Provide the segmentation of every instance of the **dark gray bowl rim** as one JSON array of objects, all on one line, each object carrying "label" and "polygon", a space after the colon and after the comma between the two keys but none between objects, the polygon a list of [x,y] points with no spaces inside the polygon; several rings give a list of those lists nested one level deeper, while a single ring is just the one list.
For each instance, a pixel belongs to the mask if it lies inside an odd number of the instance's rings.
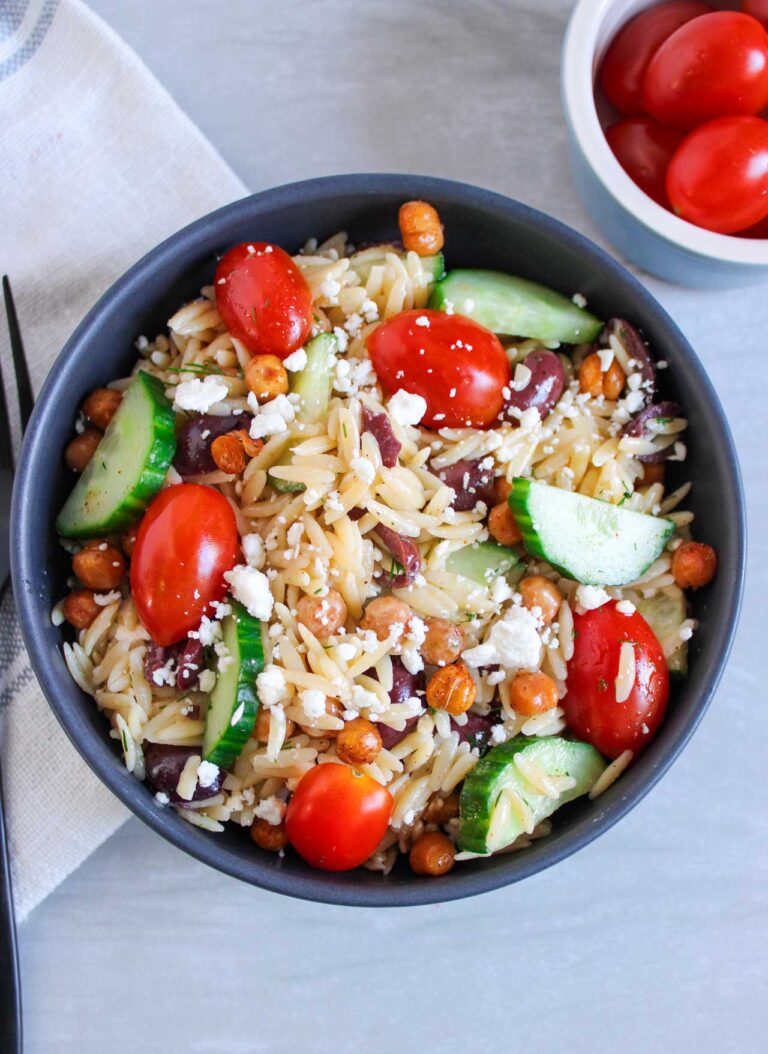
[{"label": "dark gray bowl rim", "polygon": [[[714,389],[692,348],[665,310],[624,267],[588,239],[556,219],[498,193],[459,182],[431,177],[391,174],[352,174],[318,178],[280,186],[243,198],[205,216],[172,235],[132,266],[94,305],[67,342],[41,389],[22,449],[16,475],[11,517],[13,584],[22,631],[35,674],[61,726],[90,768],[136,816],[182,851],[224,873],[270,891],[312,901],[353,906],[407,906],[449,901],[496,889],[538,873],[589,844],[625,816],[655,786],[689,741],[714,695],[734,639],[743,591],[746,543],[744,498],[740,471],[730,430]],[[730,578],[713,648],[715,671],[689,720],[655,752],[653,766],[631,767],[558,842],[541,839],[522,853],[505,858],[515,865],[485,871],[466,864],[441,878],[388,885],[383,881],[379,889],[357,885],[332,873],[287,874],[262,864],[257,853],[248,863],[216,845],[216,836],[192,826],[167,809],[160,809],[147,789],[128,772],[117,773],[109,738],[93,742],[83,715],[60,700],[59,678],[46,663],[42,632],[49,613],[26,585],[40,573],[31,560],[29,539],[36,529],[33,498],[36,460],[52,456],[45,444],[45,420],[55,410],[52,398],[60,368],[88,347],[89,335],[109,313],[112,300],[140,287],[147,274],[162,273],[164,264],[182,247],[190,247],[223,217],[261,203],[308,206],[339,194],[364,193],[374,202],[377,195],[395,192],[402,198],[450,196],[466,206],[515,213],[607,271],[617,283],[629,288],[637,303],[638,316],[653,319],[667,331],[703,391],[711,427],[723,449],[735,501],[730,516],[735,573]]]}]

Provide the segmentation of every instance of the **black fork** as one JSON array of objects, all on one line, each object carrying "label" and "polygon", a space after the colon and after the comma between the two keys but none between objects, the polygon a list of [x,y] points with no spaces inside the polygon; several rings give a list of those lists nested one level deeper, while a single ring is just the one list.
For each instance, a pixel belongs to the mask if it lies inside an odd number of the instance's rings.
[{"label": "black fork", "polygon": [[[22,1024],[19,967],[9,859],[2,793],[2,775],[0,772],[0,1050],[9,1054],[22,1054]],[[8,410],[2,374],[0,366],[0,605],[7,591],[10,580],[10,509],[14,464],[14,455]],[[3,290],[13,361],[22,433],[32,412],[33,395],[17,317],[8,278],[3,276]]]}]

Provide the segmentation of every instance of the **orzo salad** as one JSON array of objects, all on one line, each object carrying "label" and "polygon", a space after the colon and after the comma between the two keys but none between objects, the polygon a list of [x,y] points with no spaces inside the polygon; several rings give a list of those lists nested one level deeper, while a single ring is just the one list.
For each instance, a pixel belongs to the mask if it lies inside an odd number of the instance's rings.
[{"label": "orzo salad", "polygon": [[245,827],[260,850],[297,853],[315,868],[390,871],[402,854],[419,875],[443,875],[459,861],[522,848],[549,832],[555,811],[575,798],[602,794],[656,734],[667,708],[671,679],[686,677],[688,641],[696,627],[687,596],[716,574],[715,550],[691,538],[692,513],[680,509],[690,486],[664,487],[668,464],[686,459],[684,411],[658,392],[664,367],[630,321],[595,317],[578,291],[570,298],[519,277],[490,270],[444,269],[442,225],[434,207],[416,200],[400,207],[398,242],[353,247],[343,232],[292,257],[278,245],[247,241],[228,250],[212,268],[212,283],[168,321],[168,333],[137,339],[133,373],[93,392],[84,402],[64,458],[79,478],[55,525],[72,562],[71,592],[54,608],[53,620],[75,628],[63,651],[73,678],[107,717],[128,769],[149,787],[158,805],[213,833],[228,823]]}]

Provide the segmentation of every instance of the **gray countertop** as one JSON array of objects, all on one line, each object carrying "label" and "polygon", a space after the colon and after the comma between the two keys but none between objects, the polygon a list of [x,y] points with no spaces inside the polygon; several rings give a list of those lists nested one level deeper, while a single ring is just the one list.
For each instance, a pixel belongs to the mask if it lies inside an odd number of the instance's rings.
[{"label": "gray countertop", "polygon": [[[715,702],[693,742],[661,784],[618,826],[569,861],[526,882],[470,901],[409,910],[354,910],[297,902],[247,887],[202,867],[132,819],[38,908],[20,931],[28,1054],[127,1054],[145,1050],[184,1054],[334,1054],[349,1051],[463,1054],[475,1051],[586,1052],[755,1052],[765,1050],[768,1018],[766,946],[768,913],[768,715],[763,679],[768,512],[764,378],[768,288],[722,294],[685,291],[648,279],[648,284],[679,321],[709,369],[732,424],[745,473],[752,533],[750,574],[739,639]],[[529,202],[595,236],[569,181],[558,81],[559,50],[570,0],[428,0],[379,4],[348,0],[92,0],[92,6],[133,46],[251,189],[330,172],[389,170],[435,174],[475,182]],[[180,193],[187,163],[179,158]]]}]

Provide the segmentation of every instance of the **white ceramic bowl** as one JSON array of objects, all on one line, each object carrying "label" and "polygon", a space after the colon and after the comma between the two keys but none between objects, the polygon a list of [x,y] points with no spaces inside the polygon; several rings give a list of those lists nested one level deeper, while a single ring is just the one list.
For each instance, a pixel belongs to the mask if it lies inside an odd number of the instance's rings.
[{"label": "white ceramic bowl", "polygon": [[656,4],[659,0],[579,0],[571,16],[564,43],[561,69],[563,105],[569,133],[574,179],[589,213],[605,237],[630,260],[647,271],[682,285],[709,288],[728,288],[768,280],[768,240],[745,239],[709,232],[686,222],[655,203],[629,178],[613,155],[600,124],[594,96],[594,84],[601,57],[619,27],[639,12]]}]

